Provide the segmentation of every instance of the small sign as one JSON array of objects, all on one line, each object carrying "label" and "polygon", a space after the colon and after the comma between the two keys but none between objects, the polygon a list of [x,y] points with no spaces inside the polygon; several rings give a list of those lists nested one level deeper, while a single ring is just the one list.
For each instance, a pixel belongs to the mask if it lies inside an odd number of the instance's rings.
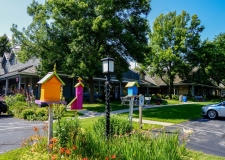
[{"label": "small sign", "polygon": [[144,106],[144,96],[143,95],[139,95],[139,106]]}]

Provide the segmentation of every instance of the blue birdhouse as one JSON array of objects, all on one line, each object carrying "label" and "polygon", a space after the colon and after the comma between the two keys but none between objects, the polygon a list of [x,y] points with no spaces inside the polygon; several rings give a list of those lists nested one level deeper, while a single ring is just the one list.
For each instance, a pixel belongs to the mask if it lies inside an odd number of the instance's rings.
[{"label": "blue birdhouse", "polygon": [[126,86],[124,86],[128,88],[128,96],[133,96],[138,94],[138,88],[139,86],[137,82],[128,82]]}]

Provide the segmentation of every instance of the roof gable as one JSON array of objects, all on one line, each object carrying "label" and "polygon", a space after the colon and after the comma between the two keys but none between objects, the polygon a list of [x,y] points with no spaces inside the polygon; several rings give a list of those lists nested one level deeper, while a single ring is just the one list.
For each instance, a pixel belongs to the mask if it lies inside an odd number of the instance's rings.
[{"label": "roof gable", "polygon": [[62,85],[66,85],[65,84],[56,73],[57,72],[50,72],[42,78],[38,83],[39,84],[43,84],[47,82],[55,76],[59,81],[59,83],[60,81]]},{"label": "roof gable", "polygon": [[139,86],[139,85],[136,81],[134,82],[128,82],[126,86],[124,87],[132,87],[136,85],[138,88]]}]

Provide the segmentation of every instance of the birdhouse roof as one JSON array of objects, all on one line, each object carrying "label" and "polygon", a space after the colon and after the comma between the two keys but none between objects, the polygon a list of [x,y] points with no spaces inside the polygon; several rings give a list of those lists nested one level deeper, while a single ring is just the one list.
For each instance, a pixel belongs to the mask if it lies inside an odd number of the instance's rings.
[{"label": "birdhouse roof", "polygon": [[38,83],[39,84],[43,84],[53,77],[54,76],[56,76],[58,80],[63,84],[61,85],[65,85],[65,84],[56,73],[57,72],[50,72],[42,78]]},{"label": "birdhouse roof", "polygon": [[134,82],[128,82],[126,86],[124,87],[132,87],[136,85],[138,88],[139,86],[139,85],[136,81]]},{"label": "birdhouse roof", "polygon": [[83,79],[79,77],[78,80],[79,82],[73,87],[77,87],[81,85],[83,88],[84,86],[85,85],[81,82],[82,80]]},{"label": "birdhouse roof", "polygon": [[82,85],[83,88],[84,86],[85,85],[81,82],[77,83],[74,87],[78,87],[78,86]]},{"label": "birdhouse roof", "polygon": [[78,98],[76,97],[66,106],[71,106],[73,102]]}]

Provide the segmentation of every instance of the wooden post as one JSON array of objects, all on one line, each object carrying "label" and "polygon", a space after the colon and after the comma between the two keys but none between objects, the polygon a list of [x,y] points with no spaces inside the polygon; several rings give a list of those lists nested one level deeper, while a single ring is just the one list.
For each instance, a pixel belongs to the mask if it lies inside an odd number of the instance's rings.
[{"label": "wooden post", "polygon": [[139,129],[142,129],[142,107],[143,106],[139,105]]},{"label": "wooden post", "polygon": [[139,128],[142,129],[142,106],[144,106],[144,96],[140,94],[139,97]]},{"label": "wooden post", "polygon": [[132,120],[133,108],[134,96],[131,96],[130,102],[129,115],[129,119],[131,127],[132,127]]},{"label": "wooden post", "polygon": [[49,154],[51,152],[51,148],[49,148],[50,144],[52,143],[51,140],[53,137],[53,107],[51,102],[49,105],[49,110],[48,125],[48,146],[49,150],[48,148]]}]

